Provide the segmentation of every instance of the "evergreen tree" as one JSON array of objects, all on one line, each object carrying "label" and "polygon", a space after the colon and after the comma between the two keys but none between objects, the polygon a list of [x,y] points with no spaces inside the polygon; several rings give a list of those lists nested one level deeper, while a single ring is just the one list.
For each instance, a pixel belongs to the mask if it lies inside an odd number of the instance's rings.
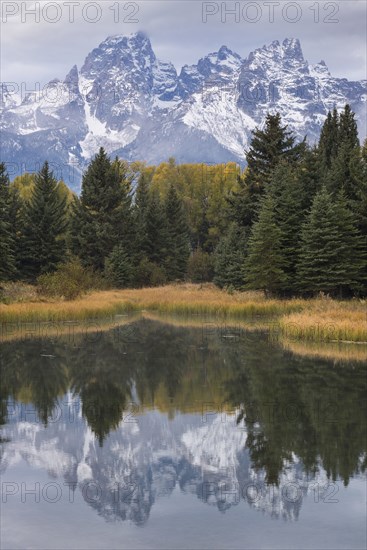
[{"label": "evergreen tree", "polygon": [[302,160],[297,166],[296,174],[298,181],[302,188],[303,206],[303,211],[309,211],[316,193],[320,191],[322,185],[321,180],[320,157],[318,148],[316,147],[311,148],[307,147]]},{"label": "evergreen tree", "polygon": [[34,187],[30,201],[25,204],[22,216],[22,232],[20,244],[21,275],[27,278],[34,279],[41,274],[54,271],[59,263],[64,259],[66,250],[65,245],[65,233],[67,225],[65,199],[61,199],[57,189],[57,182],[49,168],[47,160],[40,171],[36,174]]},{"label": "evergreen tree", "polygon": [[187,267],[187,262],[189,257],[190,251],[189,235],[186,217],[182,202],[178,196],[175,187],[171,184],[169,188],[166,200],[165,208],[167,223],[167,246],[166,271],[169,280],[174,280],[183,279],[186,273]]},{"label": "evergreen tree", "polygon": [[[350,201],[351,209],[355,214],[358,229],[365,240],[365,245],[367,249],[367,138],[360,149],[358,158],[356,158],[356,162],[351,164],[353,171],[353,177],[356,185],[355,200]],[[367,263],[365,264],[364,275],[366,281],[367,279]],[[363,295],[367,295],[367,290],[366,288]]]},{"label": "evergreen tree", "polygon": [[75,199],[72,208],[71,235],[71,247],[73,252],[78,255],[84,264],[92,267],[97,270],[103,270],[106,257],[111,253],[115,245],[121,242],[126,250],[130,252],[132,246],[131,237],[133,230],[130,206],[131,200],[128,182],[122,178],[117,159],[112,164],[102,147],[99,152],[89,165],[83,177],[81,197]]},{"label": "evergreen tree", "polygon": [[263,290],[267,293],[275,293],[283,290],[286,286],[287,278],[285,271],[286,265],[281,246],[282,240],[282,233],[276,222],[275,208],[276,202],[269,192],[262,200],[257,221],[253,225],[248,244],[248,255],[245,263],[247,287],[254,289],[259,289]]},{"label": "evergreen tree", "polygon": [[152,262],[162,267],[166,265],[166,263],[168,252],[168,227],[165,209],[163,204],[157,192],[152,191],[149,198],[149,202],[146,215],[146,242],[143,251],[150,262]]},{"label": "evergreen tree", "polygon": [[274,115],[268,114],[266,118],[264,130],[257,129],[253,132],[253,136],[249,150],[246,155],[248,166],[245,178],[245,186],[239,198],[243,205],[237,205],[237,212],[242,210],[243,218],[242,225],[251,225],[256,217],[256,211],[259,200],[264,193],[271,180],[272,174],[277,164],[281,161],[293,163],[298,162],[303,156],[306,146],[305,140],[301,143],[295,144],[295,137],[291,132],[287,130],[287,126],[282,126],[280,116],[278,113]]},{"label": "evergreen tree", "polygon": [[21,261],[20,258],[20,241],[21,241],[20,237],[22,229],[22,220],[21,216],[22,210],[22,203],[18,191],[10,183],[9,204],[9,218],[13,242],[14,243],[15,269],[13,276],[14,278],[18,278],[20,274],[19,270]]},{"label": "evergreen tree", "polygon": [[228,287],[232,287],[239,290],[244,288],[245,274],[245,265],[247,242],[246,233],[244,229],[235,223],[232,223],[227,233],[221,239],[215,251],[214,258],[214,283],[221,288]]},{"label": "evergreen tree", "polygon": [[339,233],[335,225],[335,208],[331,197],[324,185],[320,192],[315,196],[310,213],[302,229],[301,238],[301,250],[299,262],[297,267],[298,281],[300,290],[311,293],[314,293],[319,291],[328,292],[334,291],[337,283],[334,270],[337,262]]},{"label": "evergreen tree", "polygon": [[319,154],[320,154],[321,170],[322,174],[325,174],[330,168],[333,160],[337,154],[338,148],[339,116],[335,107],[332,112],[329,111],[325,121],[321,130],[318,146]]},{"label": "evergreen tree", "polygon": [[136,229],[136,252],[141,260],[144,254],[148,249],[147,217],[149,205],[149,183],[147,175],[142,171],[140,175],[135,193],[134,208],[134,217]]},{"label": "evergreen tree", "polygon": [[347,206],[344,192],[339,193],[336,203],[324,187],[315,197],[309,216],[304,225],[301,236],[301,251],[298,266],[298,283],[301,290],[308,293],[322,292],[341,295],[347,289],[351,290],[358,289],[361,285],[362,273],[364,261],[362,246],[363,242],[354,222],[353,215]]},{"label": "evergreen tree", "polygon": [[279,113],[274,115],[268,114],[265,121],[265,126],[263,130],[257,129],[253,132],[253,136],[250,148],[247,153],[246,158],[248,165],[248,173],[246,177],[247,184],[255,189],[258,188],[264,188],[270,181],[272,172],[279,161],[283,160],[292,161],[297,161],[302,157],[305,147],[305,141],[295,145],[295,137],[291,132],[287,130],[287,126],[282,126]]},{"label": "evergreen tree", "polygon": [[285,263],[283,268],[287,276],[287,290],[292,291],[296,290],[296,267],[300,251],[300,234],[303,221],[305,216],[304,211],[304,205],[305,201],[303,184],[298,177],[297,171],[288,164],[281,162],[274,170],[269,191],[275,202],[275,220],[281,231],[281,248]]},{"label": "evergreen tree", "polygon": [[329,113],[322,129],[319,144],[320,166],[320,174],[322,178],[326,182],[328,191],[335,195],[343,188],[349,200],[355,200],[356,196],[357,183],[353,176],[353,167],[359,154],[359,144],[357,126],[355,119],[355,115],[348,104],[347,104],[339,116],[335,108],[333,114]]},{"label": "evergreen tree", "polygon": [[340,273],[340,281],[338,287],[339,295],[347,295],[352,292],[359,292],[365,295],[367,291],[367,241],[366,237],[362,235],[358,227],[357,217],[354,212],[350,209],[349,202],[343,188],[339,192],[335,202],[335,223],[340,235],[339,244],[338,265],[338,269]]},{"label": "evergreen tree", "polygon": [[343,143],[339,147],[337,155],[333,161],[332,165],[325,179],[328,191],[335,197],[342,188],[345,192],[348,199],[353,202],[357,199],[358,187],[358,183],[355,179],[353,165],[358,162],[359,148],[352,150],[350,150],[347,143]]},{"label": "evergreen tree", "polygon": [[149,180],[147,175],[143,171],[139,177],[137,186],[135,194],[135,205],[141,214],[146,213],[149,205]]},{"label": "evergreen tree", "polygon": [[231,191],[227,199],[229,207],[229,214],[230,220],[243,227],[247,227],[251,225],[254,214],[253,208],[255,207],[250,196],[250,189],[246,182],[246,177],[249,169],[246,169],[243,174],[239,174],[237,177],[237,185],[235,189]]},{"label": "evergreen tree", "polygon": [[112,284],[118,288],[124,288],[129,286],[132,281],[133,271],[133,267],[131,259],[122,244],[118,244],[113,249],[109,256],[106,258],[105,267],[105,272],[108,279]]},{"label": "evergreen tree", "polygon": [[353,178],[356,184],[355,200],[352,202],[351,207],[356,214],[359,229],[363,235],[367,237],[367,138],[361,148],[360,148],[358,157],[355,158],[355,162],[351,164]]},{"label": "evergreen tree", "polygon": [[338,146],[344,145],[351,151],[359,147],[359,143],[357,125],[355,118],[355,113],[353,112],[348,104],[346,104],[343,111],[341,112],[339,117],[338,134]]},{"label": "evergreen tree", "polygon": [[136,248],[136,228],[133,215],[132,206],[132,200],[133,196],[131,176],[127,172],[126,162],[121,160],[116,157],[112,164],[112,170],[117,171],[120,186],[119,191],[119,205],[112,217],[112,221],[115,227],[115,234],[117,239],[123,240],[124,247],[130,256],[133,256]]},{"label": "evergreen tree", "polygon": [[9,189],[9,179],[4,162],[0,164],[0,280],[14,279],[16,272],[16,246],[14,228],[14,222],[12,212],[13,199],[12,194]]}]

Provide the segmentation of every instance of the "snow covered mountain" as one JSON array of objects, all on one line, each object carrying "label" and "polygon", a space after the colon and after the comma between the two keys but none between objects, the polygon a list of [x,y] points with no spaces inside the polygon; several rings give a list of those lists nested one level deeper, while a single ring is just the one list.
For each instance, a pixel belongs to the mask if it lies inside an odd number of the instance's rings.
[{"label": "snow covered mountain", "polygon": [[88,55],[80,70],[74,65],[63,82],[54,79],[35,93],[20,94],[4,83],[1,87],[0,110],[0,127],[2,134],[1,160],[6,161],[11,176],[38,169],[45,159],[49,160],[57,175],[76,190],[80,182],[80,174],[101,145],[111,154],[130,160],[142,160],[156,164],[172,156],[179,162],[194,162],[215,163],[234,161],[243,165],[252,130],[263,123],[266,113],[279,111],[284,121],[300,138],[307,134],[310,141],[316,140],[327,111],[335,106],[340,109],[348,102],[357,115],[361,138],[366,136],[366,81],[354,82],[331,76],[324,61],[312,66],[304,58],[299,40],[286,38],[282,43],[275,41],[254,51],[245,60],[225,46],[199,60],[196,65],[184,66],[178,75],[172,63],[157,60],[147,35],[140,32],[127,36],[110,36]]}]

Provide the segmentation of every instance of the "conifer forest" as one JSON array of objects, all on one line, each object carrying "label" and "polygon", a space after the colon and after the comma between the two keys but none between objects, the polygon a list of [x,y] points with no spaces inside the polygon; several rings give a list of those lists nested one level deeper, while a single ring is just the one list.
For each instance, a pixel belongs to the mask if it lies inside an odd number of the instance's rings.
[{"label": "conifer forest", "polygon": [[57,181],[46,159],[40,171],[35,174],[27,173],[10,181],[4,163],[0,165],[0,231],[1,281],[29,281],[49,288],[63,280],[64,294],[72,297],[85,285],[101,284],[113,288],[137,288],[181,281],[204,282],[213,281],[218,287],[229,290],[262,290],[268,295],[283,297],[299,296],[311,297],[321,293],[339,298],[364,297],[367,292],[367,142],[360,144],[354,112],[346,105],[340,113],[335,109],[327,115],[317,145],[310,145],[305,138],[299,142],[282,122],[280,115],[268,114],[264,126],[253,131],[251,144],[246,154],[247,165],[243,168],[235,164],[176,164],[174,157],[156,166],[109,157],[103,148],[98,151],[83,175],[80,197],[72,192],[63,181]]}]

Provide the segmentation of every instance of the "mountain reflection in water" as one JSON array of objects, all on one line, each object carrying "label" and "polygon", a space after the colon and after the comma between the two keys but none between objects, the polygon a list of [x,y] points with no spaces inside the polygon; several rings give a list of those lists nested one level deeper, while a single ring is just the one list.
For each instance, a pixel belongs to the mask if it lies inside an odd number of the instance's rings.
[{"label": "mountain reflection in water", "polygon": [[346,487],[352,478],[360,478],[366,467],[366,364],[296,356],[262,334],[247,332],[236,338],[223,338],[218,334],[198,328],[184,328],[157,321],[141,319],[129,323],[126,333],[114,330],[79,336],[75,342],[63,337],[3,342],[1,364],[2,398],[1,406],[2,444],[1,468],[3,473],[24,461],[29,467],[46,471],[49,477],[82,494],[84,501],[106,520],[130,520],[139,526],[145,524],[156,501],[178,490],[224,512],[244,501],[276,518],[298,519],[305,496],[333,501],[340,483]]}]

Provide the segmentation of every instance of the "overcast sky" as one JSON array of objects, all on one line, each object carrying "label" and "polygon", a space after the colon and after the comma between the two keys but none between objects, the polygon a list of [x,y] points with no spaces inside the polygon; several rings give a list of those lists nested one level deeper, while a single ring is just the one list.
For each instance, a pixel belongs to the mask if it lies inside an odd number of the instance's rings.
[{"label": "overcast sky", "polygon": [[[276,39],[281,41],[286,37],[295,37],[301,40],[304,56],[309,62],[314,63],[324,59],[333,75],[355,80],[366,78],[366,50],[367,4],[366,0],[311,1],[285,2],[281,0],[209,2],[198,0],[151,0],[119,2],[115,0],[105,0],[94,2],[83,0],[77,1],[19,2],[2,0],[1,59],[1,80],[5,82],[26,83],[32,88],[32,83],[39,82],[43,85],[53,78],[63,79],[75,63],[80,68],[87,54],[108,36],[118,34],[129,34],[138,30],[146,31],[151,40],[153,49],[159,59],[172,61],[179,72],[182,65],[196,63],[199,58],[216,50],[224,44],[244,57],[252,50]],[[33,8],[40,22],[35,22],[35,16],[25,10]],[[237,9],[237,14],[226,13],[226,9]]]}]

